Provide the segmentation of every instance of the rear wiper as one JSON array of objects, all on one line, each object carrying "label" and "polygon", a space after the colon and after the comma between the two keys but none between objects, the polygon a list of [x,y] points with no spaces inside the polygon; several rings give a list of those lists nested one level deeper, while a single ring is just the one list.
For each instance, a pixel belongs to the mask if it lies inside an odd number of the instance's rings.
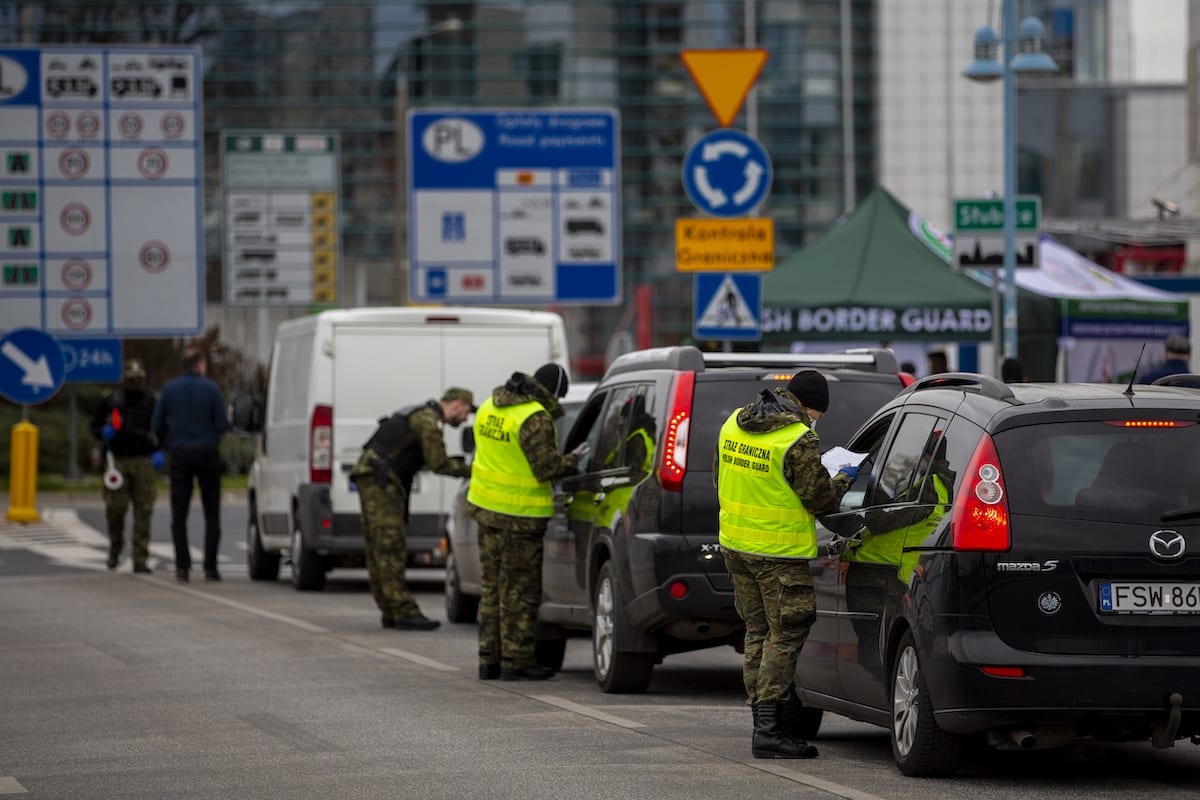
[{"label": "rear wiper", "polygon": [[1188,509],[1177,509],[1165,512],[1160,517],[1160,521],[1165,523],[1200,518],[1200,508],[1192,508]]}]

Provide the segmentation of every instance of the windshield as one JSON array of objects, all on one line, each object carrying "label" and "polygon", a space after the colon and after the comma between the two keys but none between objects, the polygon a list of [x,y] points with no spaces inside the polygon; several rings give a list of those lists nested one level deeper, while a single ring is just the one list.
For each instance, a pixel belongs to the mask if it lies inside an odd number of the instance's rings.
[{"label": "windshield", "polygon": [[1003,432],[994,437],[1013,513],[1103,521],[1146,522],[1148,516],[1156,520],[1169,511],[1200,508],[1200,467],[1195,456],[1200,446],[1200,425],[1189,421],[1161,422],[1171,427],[1125,427],[1124,419],[1032,425]]}]

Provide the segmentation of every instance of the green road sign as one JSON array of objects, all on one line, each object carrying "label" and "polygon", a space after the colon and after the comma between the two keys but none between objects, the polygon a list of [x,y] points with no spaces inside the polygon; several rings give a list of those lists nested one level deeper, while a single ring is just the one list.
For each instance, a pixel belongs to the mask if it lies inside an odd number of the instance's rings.
[{"label": "green road sign", "polygon": [[[1004,204],[1002,198],[954,199],[954,232],[959,233],[996,233],[1004,231]],[[1016,219],[1015,230],[1018,234],[1037,232],[1040,226],[1041,208],[1041,198],[1037,196],[1020,196],[1016,198]]]}]

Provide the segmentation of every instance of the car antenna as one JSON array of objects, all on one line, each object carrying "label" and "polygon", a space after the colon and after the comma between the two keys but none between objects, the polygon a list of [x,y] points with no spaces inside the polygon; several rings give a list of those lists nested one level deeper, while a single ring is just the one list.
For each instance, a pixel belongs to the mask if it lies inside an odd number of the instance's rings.
[{"label": "car antenna", "polygon": [[1123,394],[1130,397],[1134,395],[1133,387],[1136,377],[1141,358],[1144,354],[1146,344],[1144,341],[1142,347],[1132,373],[1129,384]]}]

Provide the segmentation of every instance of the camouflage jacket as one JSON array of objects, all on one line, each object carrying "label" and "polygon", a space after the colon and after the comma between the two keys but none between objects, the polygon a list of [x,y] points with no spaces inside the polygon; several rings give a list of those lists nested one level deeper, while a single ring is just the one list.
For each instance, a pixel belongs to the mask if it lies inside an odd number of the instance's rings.
[{"label": "camouflage jacket", "polygon": [[[496,388],[491,395],[494,406],[502,407],[537,401],[544,409],[534,413],[523,422],[518,432],[519,443],[534,476],[540,481],[548,481],[577,472],[578,457],[573,454],[563,454],[559,452],[554,420],[563,415],[563,411],[556,398],[531,376],[519,372],[514,374],[505,385]],[[471,505],[468,512],[481,524],[525,533],[540,533],[547,523],[544,518],[521,517],[503,514]]]},{"label": "camouflage jacket", "polygon": [[[765,390],[754,402],[743,407],[738,413],[736,420],[741,430],[752,433],[764,433],[800,422],[811,429],[798,439],[788,450],[784,458],[783,476],[811,514],[829,513],[837,510],[841,499],[851,484],[850,476],[840,473],[832,479],[821,460],[820,443],[813,422],[794,395],[781,387],[770,391]],[[715,487],[720,465],[719,447],[714,454],[713,477]]]},{"label": "camouflage jacket", "polygon": [[[440,405],[432,401],[410,413],[406,423],[402,416],[394,415],[384,419],[380,427],[400,424],[404,431],[395,444],[393,457],[398,455],[411,464],[413,470],[423,467],[435,473],[455,477],[469,477],[470,470],[463,457],[448,457],[446,452],[443,431],[444,420]],[[410,473],[403,475],[397,474],[395,464],[384,461],[381,454],[376,458],[370,444],[377,437],[373,436],[351,474],[352,478],[374,473],[377,465],[383,465],[387,470],[389,479],[395,480],[408,492],[412,479]],[[419,451],[420,457],[418,462],[414,451]]]}]

